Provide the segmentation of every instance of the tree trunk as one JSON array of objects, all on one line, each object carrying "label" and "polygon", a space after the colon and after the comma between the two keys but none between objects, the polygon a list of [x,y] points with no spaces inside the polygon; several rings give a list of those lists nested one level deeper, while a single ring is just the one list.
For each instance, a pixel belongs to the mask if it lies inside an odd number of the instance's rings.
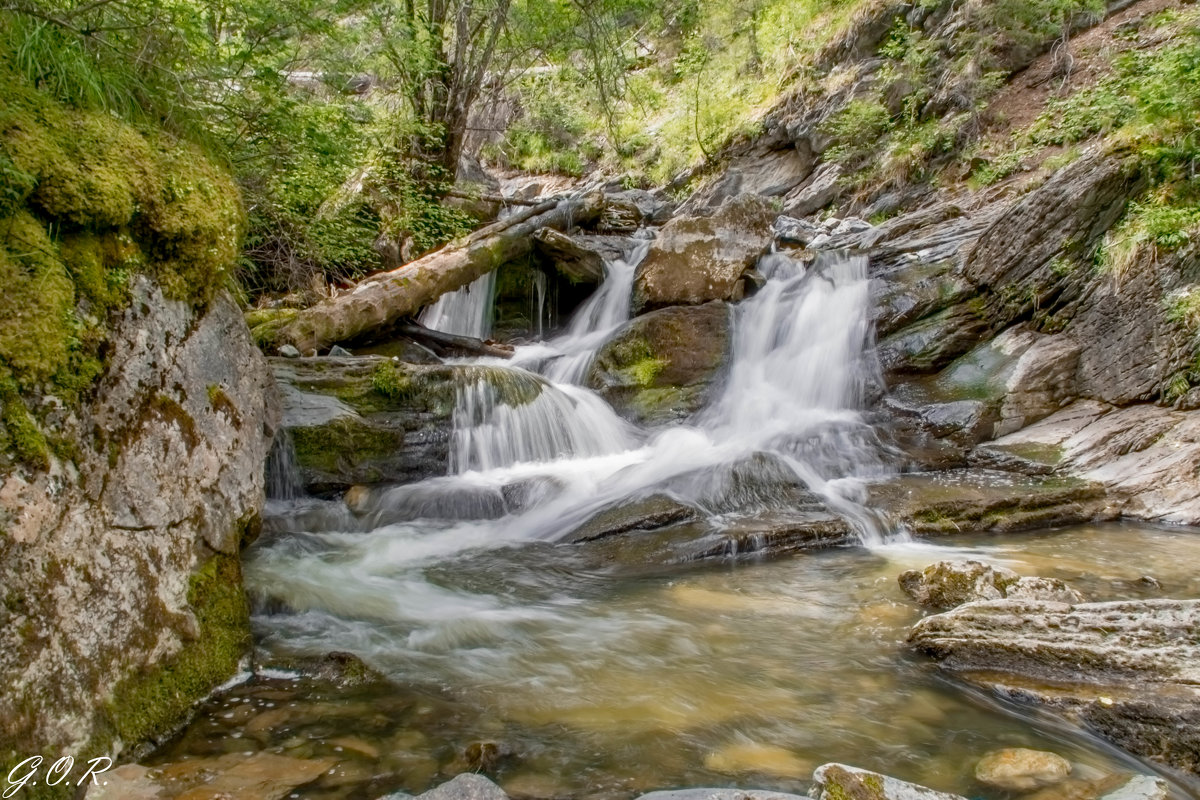
[{"label": "tree trunk", "polygon": [[372,276],[345,293],[303,311],[280,330],[277,345],[290,343],[304,353],[355,340],[369,339],[374,332],[394,326],[403,318],[413,316],[444,293],[459,289],[503,264],[530,252],[533,245],[533,233],[544,226],[561,230],[598,217],[605,205],[602,192],[546,202],[476,231],[467,238],[392,271]]}]

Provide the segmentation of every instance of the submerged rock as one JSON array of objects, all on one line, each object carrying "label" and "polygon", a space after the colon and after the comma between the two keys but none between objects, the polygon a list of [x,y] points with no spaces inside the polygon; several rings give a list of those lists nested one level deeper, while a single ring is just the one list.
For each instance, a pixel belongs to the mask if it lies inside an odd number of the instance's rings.
[{"label": "submerged rock", "polygon": [[658,425],[684,420],[706,405],[728,358],[731,339],[729,309],[724,302],[711,302],[700,306],[664,308],[633,319],[620,329],[597,353],[586,380],[621,416],[641,424]]},{"label": "submerged rock", "polygon": [[965,800],[959,796],[938,791],[867,770],[831,762],[818,768],[813,775],[814,787],[809,794],[816,800]]},{"label": "submerged rock", "polygon": [[1045,705],[1134,753],[1200,775],[1200,651],[1200,600],[1149,600],[1074,604],[1005,600],[972,603],[917,622],[908,639],[918,649],[968,681],[1015,700]]},{"label": "submerged rock", "polygon": [[977,780],[986,785],[1006,791],[1029,791],[1059,783],[1069,775],[1072,768],[1070,762],[1054,753],[1023,748],[1009,748],[988,753],[977,764],[974,773]]},{"label": "submerged rock", "polygon": [[969,602],[1004,598],[1072,603],[1084,602],[1085,597],[1059,580],[1036,577],[1022,577],[1007,568],[997,567],[977,561],[940,561],[921,570],[908,570],[899,576],[898,581],[902,589],[919,604],[934,608],[947,609]]},{"label": "submerged rock", "polygon": [[705,216],[679,216],[664,225],[638,269],[634,289],[634,308],[640,311],[675,305],[696,305],[714,300],[737,301],[745,295],[745,274],[767,249],[772,239],[771,224],[777,214],[768,200],[752,195],[738,195]]},{"label": "submerged rock", "polygon": [[337,763],[334,759],[301,759],[264,752],[249,755],[238,753],[212,758],[195,758],[155,768],[127,765],[104,775],[101,783],[91,787],[86,794],[87,800],[165,800],[169,798],[237,798],[241,800],[281,800],[295,789],[318,779]]}]

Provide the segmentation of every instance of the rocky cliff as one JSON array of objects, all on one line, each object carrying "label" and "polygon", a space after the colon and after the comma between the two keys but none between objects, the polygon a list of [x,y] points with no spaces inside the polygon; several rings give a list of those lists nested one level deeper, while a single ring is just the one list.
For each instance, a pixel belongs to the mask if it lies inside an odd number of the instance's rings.
[{"label": "rocky cliff", "polygon": [[6,190],[0,208],[0,270],[5,287],[0,303],[0,578],[5,600],[0,608],[0,753],[6,765],[35,754],[110,755],[163,735],[182,722],[190,705],[233,674],[250,640],[238,551],[255,535],[263,493],[262,465],[274,431],[274,384],[237,308],[222,288],[237,251],[242,212],[232,181],[195,148],[159,131],[140,131],[105,114],[76,111],[51,102],[10,76],[3,76],[6,106],[0,113],[0,164]]}]

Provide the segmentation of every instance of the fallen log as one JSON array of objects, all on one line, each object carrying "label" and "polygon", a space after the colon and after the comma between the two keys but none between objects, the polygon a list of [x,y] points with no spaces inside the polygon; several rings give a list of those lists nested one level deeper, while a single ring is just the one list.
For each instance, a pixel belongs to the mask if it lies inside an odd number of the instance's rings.
[{"label": "fallen log", "polygon": [[394,270],[373,276],[347,292],[299,312],[293,320],[280,328],[276,345],[292,344],[302,352],[325,349],[332,345],[370,338],[373,332],[386,330],[446,293],[461,288],[494,269],[531,251],[534,232],[542,228],[566,229],[599,216],[604,206],[604,196],[600,191],[584,195],[546,201],[476,231],[467,237]]},{"label": "fallen log", "polygon": [[435,330],[414,323],[400,324],[394,329],[395,333],[413,340],[431,350],[440,357],[455,357],[486,356],[504,358],[511,358],[513,354],[513,347],[468,336],[453,334]]}]

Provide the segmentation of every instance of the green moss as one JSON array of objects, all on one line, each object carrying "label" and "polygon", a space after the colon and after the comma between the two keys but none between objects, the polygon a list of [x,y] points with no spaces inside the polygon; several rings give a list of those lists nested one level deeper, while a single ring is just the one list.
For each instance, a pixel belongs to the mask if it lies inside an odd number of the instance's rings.
[{"label": "green moss", "polygon": [[234,673],[250,642],[247,604],[243,590],[240,561],[234,556],[216,555],[194,573],[189,583],[188,602],[196,618],[199,635],[191,641],[168,663],[144,671],[130,664],[132,675],[114,689],[106,708],[111,731],[127,744],[145,741],[169,731],[184,717],[189,707]]},{"label": "green moss", "polygon": [[376,368],[372,375],[372,386],[375,391],[392,400],[402,400],[411,396],[413,389],[413,383],[410,377],[393,362],[382,362]]},{"label": "green moss", "polygon": [[45,469],[49,467],[49,450],[46,439],[18,393],[14,382],[8,378],[0,378],[0,416],[7,441],[0,441],[4,446],[4,450],[11,448],[26,465],[35,468]]},{"label": "green moss", "polygon": [[[111,322],[128,305],[131,276],[142,273],[154,279],[168,296],[202,308],[223,284],[238,251],[243,218],[237,191],[231,179],[195,148],[161,132],[140,130],[105,113],[71,109],[42,94],[0,66],[0,93],[6,98],[0,116],[0,270],[0,374],[10,376],[22,398],[52,393],[71,406],[87,396],[104,370],[103,354]],[[43,463],[34,420],[6,401],[5,452],[17,448],[23,461]]]}]

